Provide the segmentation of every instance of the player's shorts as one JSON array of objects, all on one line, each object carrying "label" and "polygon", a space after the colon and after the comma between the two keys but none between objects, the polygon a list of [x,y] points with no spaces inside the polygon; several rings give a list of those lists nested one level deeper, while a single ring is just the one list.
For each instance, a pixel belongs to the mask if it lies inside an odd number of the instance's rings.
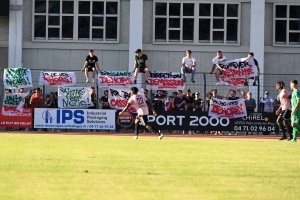
[{"label": "player's shorts", "polygon": [[93,68],[94,68],[96,67],[89,66],[85,67],[88,68],[88,72],[93,72]]},{"label": "player's shorts", "polygon": [[145,68],[143,67],[138,67],[140,73],[145,73]]},{"label": "player's shorts", "polygon": [[291,118],[291,111],[289,110],[282,110],[280,114],[278,115],[281,116],[283,119],[288,120]]},{"label": "player's shorts", "polygon": [[149,124],[148,120],[148,116],[147,118],[148,115],[142,115],[144,116],[139,115],[135,118],[138,119],[140,122],[141,120],[142,125],[145,126]]},{"label": "player's shorts", "polygon": [[294,124],[298,124],[300,120],[299,115],[292,115],[291,118],[291,123]]}]

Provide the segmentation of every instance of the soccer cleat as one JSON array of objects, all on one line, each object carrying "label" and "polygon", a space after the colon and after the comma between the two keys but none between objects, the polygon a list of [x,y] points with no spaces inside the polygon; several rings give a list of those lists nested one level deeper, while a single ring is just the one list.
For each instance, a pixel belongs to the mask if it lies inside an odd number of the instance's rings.
[{"label": "soccer cleat", "polygon": [[88,77],[86,80],[86,83],[90,82],[89,81]]},{"label": "soccer cleat", "polygon": [[292,139],[290,140],[288,141],[290,142],[297,142],[297,140]]},{"label": "soccer cleat", "polygon": [[191,82],[195,83],[194,79],[191,79]]},{"label": "soccer cleat", "polygon": [[216,85],[220,85],[220,82],[216,82],[215,86]]},{"label": "soccer cleat", "polygon": [[159,140],[162,140],[164,136],[165,135],[161,134],[158,136]]},{"label": "soccer cleat", "polygon": [[133,140],[134,139],[138,139],[138,136],[134,136]]},{"label": "soccer cleat", "polygon": [[134,84],[137,84],[137,82],[138,81],[134,80]]},{"label": "soccer cleat", "polygon": [[288,138],[284,137],[282,137],[278,140],[286,140]]}]

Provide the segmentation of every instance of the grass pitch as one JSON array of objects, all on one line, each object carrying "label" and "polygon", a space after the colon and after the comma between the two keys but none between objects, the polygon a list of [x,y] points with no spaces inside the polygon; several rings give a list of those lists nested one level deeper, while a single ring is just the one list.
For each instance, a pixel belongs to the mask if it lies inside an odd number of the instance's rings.
[{"label": "grass pitch", "polygon": [[299,187],[300,179],[300,143],[290,143],[285,141],[271,140],[180,138],[170,138],[166,137],[160,141],[155,137],[140,136],[138,140],[133,140],[132,137],[68,135],[10,134],[0,134],[0,199],[50,199],[126,199],[130,200],[141,199],[198,199],[300,199]]}]

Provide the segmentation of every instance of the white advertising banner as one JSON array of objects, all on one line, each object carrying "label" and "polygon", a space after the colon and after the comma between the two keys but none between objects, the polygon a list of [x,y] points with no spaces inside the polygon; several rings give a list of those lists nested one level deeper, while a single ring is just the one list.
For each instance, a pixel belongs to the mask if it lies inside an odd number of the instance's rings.
[{"label": "white advertising banner", "polygon": [[102,129],[115,130],[115,110],[95,109],[56,109],[38,108],[34,108],[34,128],[69,129]]},{"label": "white advertising banner", "polygon": [[85,108],[89,107],[94,106],[94,105],[91,100],[91,88],[89,87],[59,87],[58,90],[58,107],[61,108]]},{"label": "white advertising banner", "polygon": [[76,76],[74,72],[55,72],[41,71],[39,79],[39,85],[56,86],[68,86],[75,85],[76,83]]}]

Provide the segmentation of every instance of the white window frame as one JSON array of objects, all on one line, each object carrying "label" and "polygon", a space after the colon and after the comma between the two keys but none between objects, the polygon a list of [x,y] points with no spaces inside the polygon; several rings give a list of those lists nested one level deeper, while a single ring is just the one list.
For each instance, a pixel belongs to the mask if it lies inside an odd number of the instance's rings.
[{"label": "white window frame", "polygon": [[[120,35],[120,1],[122,0],[51,0],[54,1],[60,1],[60,14],[56,15],[60,17],[60,25],[48,25],[49,10],[48,5],[49,7],[49,0],[46,0],[46,13],[35,13],[35,0],[33,0],[32,7],[32,41],[35,42],[73,42],[84,43],[88,42],[97,43],[119,43]],[[90,16],[90,28],[89,35],[90,33],[89,39],[82,40],[78,38],[78,18],[81,16]],[[62,39],[62,24],[61,24],[63,16],[73,16],[73,39],[69,40],[66,39]],[[41,39],[36,38],[34,37],[35,29],[35,15],[42,16],[46,16],[46,37]],[[106,39],[106,17],[117,17],[117,36],[116,40]],[[62,1],[70,1],[74,2],[74,14],[62,14]],[[104,2],[104,15],[96,15],[92,14],[92,2]],[[79,1],[85,1],[91,3],[90,10],[90,14],[78,14],[78,5]],[[118,2],[118,14],[106,14],[106,2]],[[48,34],[48,28],[59,28],[59,39],[49,39]],[[103,29],[103,40],[92,39],[92,29],[98,29]],[[92,22],[93,16],[99,16],[103,17],[103,26],[92,26]],[[52,13],[51,16],[55,16]]]},{"label": "white window frame", "polygon": [[[273,6],[273,46],[277,46],[292,47],[300,47],[300,43],[298,44],[290,44],[289,39],[289,33],[300,33],[300,30],[289,30],[290,12],[290,6],[300,6],[300,4],[298,3],[274,3]],[[275,34],[276,29],[275,24],[276,26],[276,20],[286,20],[287,22],[286,32],[287,36],[286,40],[286,44],[284,44],[276,43],[275,38],[276,40],[275,36],[276,32]],[[278,5],[287,6],[287,14],[286,18],[276,18],[276,6]],[[293,18],[291,19],[295,19],[297,18]],[[299,20],[300,22],[300,17]]]},{"label": "white window frame", "polygon": [[[167,1],[153,0],[153,35],[152,39],[154,44],[179,44],[202,45],[221,45],[240,46],[241,18],[241,2],[216,2],[210,3],[212,2],[184,1],[177,1],[173,0],[171,1]],[[169,28],[169,18],[175,18],[169,16],[169,3],[181,3],[180,12],[180,28]],[[211,19],[210,24],[210,41],[206,43],[199,43],[199,19]],[[192,42],[185,42],[182,40],[183,36],[183,24],[182,22],[184,18],[194,18],[194,37]],[[222,17],[213,17],[213,4],[224,4],[224,29],[213,29],[213,19],[219,19]],[[155,18],[166,18],[166,41],[155,41]],[[226,28],[227,26],[227,19],[238,19],[237,38],[237,42],[233,43],[227,42]],[[211,16],[199,16],[199,4],[211,4]],[[194,16],[183,16],[183,3],[194,3]],[[238,5],[238,17],[227,17],[227,4],[234,4]],[[159,15],[155,15],[156,3],[167,3],[167,13],[165,16]],[[224,43],[213,43],[213,31],[224,31]],[[180,30],[180,41],[176,42],[169,42],[169,30]]]}]

